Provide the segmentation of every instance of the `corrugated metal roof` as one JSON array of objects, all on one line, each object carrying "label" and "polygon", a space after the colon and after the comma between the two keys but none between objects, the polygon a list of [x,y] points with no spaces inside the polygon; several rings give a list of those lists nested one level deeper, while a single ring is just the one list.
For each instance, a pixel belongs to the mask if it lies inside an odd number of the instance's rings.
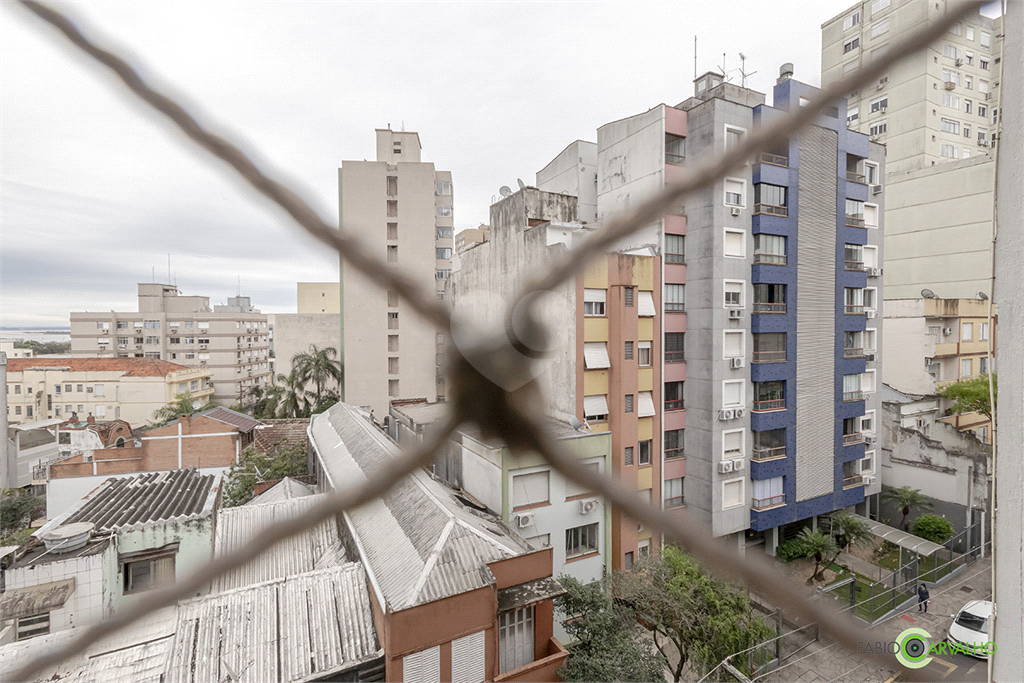
[{"label": "corrugated metal roof", "polygon": [[357,562],[307,573],[181,603],[166,678],[166,683],[201,683],[230,680],[240,683],[289,682],[329,676],[383,656],[374,626],[364,569]]},{"label": "corrugated metal roof", "polygon": [[279,482],[251,500],[243,505],[245,506],[262,505],[280,502],[286,500],[313,495],[313,488],[290,477],[285,477]]},{"label": "corrugated metal roof", "polygon": [[200,475],[196,468],[142,474],[137,476],[106,480],[101,486],[84,498],[80,504],[68,512],[66,517],[57,517],[35,534],[43,533],[59,525],[77,522],[93,522],[97,532],[165,520],[202,517],[210,514],[219,489],[219,475]]},{"label": "corrugated metal roof", "polygon": [[250,432],[263,423],[247,415],[219,406],[195,415],[197,416],[205,416],[238,427],[240,431],[246,433]]},{"label": "corrugated metal roof", "polygon": [[[355,537],[367,569],[391,611],[397,611],[492,584],[495,580],[485,564],[531,551],[529,547],[498,519],[478,514],[458,502],[453,491],[433,480],[421,469],[395,484],[385,495],[345,514]],[[397,446],[367,421],[366,417],[353,407],[339,403],[323,414],[313,417],[310,428],[311,440],[333,485],[338,488],[356,486],[375,476],[381,467],[399,453]]]},{"label": "corrugated metal roof", "polygon": [[[212,592],[225,591],[311,571],[316,568],[339,564],[346,559],[334,517],[305,532],[290,537],[243,566],[223,574],[213,581]],[[258,538],[267,526],[275,522],[300,516],[323,499],[325,494],[308,496],[269,504],[222,509],[219,515],[214,542],[214,556],[219,557],[235,550]]]},{"label": "corrugated metal roof", "polygon": [[393,405],[392,409],[396,412],[408,417],[411,421],[417,424],[431,424],[442,420],[450,413],[450,406],[444,402],[429,403],[425,401],[416,403],[410,403],[402,405]]}]

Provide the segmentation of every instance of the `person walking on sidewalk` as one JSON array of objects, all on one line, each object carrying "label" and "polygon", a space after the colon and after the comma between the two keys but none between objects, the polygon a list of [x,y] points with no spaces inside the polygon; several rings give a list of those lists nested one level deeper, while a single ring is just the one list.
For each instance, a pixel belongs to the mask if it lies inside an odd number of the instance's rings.
[{"label": "person walking on sidewalk", "polygon": [[928,613],[929,593],[925,584],[921,583],[919,586],[918,592],[919,612],[924,611],[922,612]]}]

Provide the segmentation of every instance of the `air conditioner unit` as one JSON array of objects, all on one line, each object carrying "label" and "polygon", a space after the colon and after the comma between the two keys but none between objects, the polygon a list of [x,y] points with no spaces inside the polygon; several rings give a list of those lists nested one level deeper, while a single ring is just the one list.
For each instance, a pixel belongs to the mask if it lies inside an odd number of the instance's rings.
[{"label": "air conditioner unit", "polygon": [[119,344],[118,347],[120,349],[125,349],[127,345],[125,344]]},{"label": "air conditioner unit", "polygon": [[875,477],[872,475],[864,475],[862,478],[863,483],[865,486],[869,486],[874,483]]},{"label": "air conditioner unit", "polygon": [[525,513],[517,515],[516,520],[517,527],[521,529],[534,525],[535,517],[533,513]]},{"label": "air conditioner unit", "polygon": [[865,311],[865,315],[867,319],[871,319],[875,318],[877,313],[875,310],[871,309],[866,309]]},{"label": "air conditioner unit", "polygon": [[734,409],[734,417],[738,419],[739,418],[743,418],[745,413],[745,408],[740,407],[742,408],[738,408]]},{"label": "air conditioner unit", "polygon": [[143,348],[142,345],[136,345],[135,348],[137,349],[141,349]]},{"label": "air conditioner unit", "polygon": [[880,81],[876,86],[876,90],[882,90],[884,87],[885,83]]},{"label": "air conditioner unit", "polygon": [[718,473],[725,474],[733,472],[733,461],[727,460],[718,463]]},{"label": "air conditioner unit", "polygon": [[865,444],[875,444],[877,439],[877,437],[872,435],[865,435]]},{"label": "air conditioner unit", "polygon": [[959,67],[963,65],[963,59],[959,58],[958,58],[956,59],[955,60],[955,66]]},{"label": "air conditioner unit", "polygon": [[864,358],[868,361],[875,361],[877,356],[873,353],[866,353]]},{"label": "air conditioner unit", "polygon": [[944,88],[949,91],[955,90],[956,84],[954,81],[947,81],[945,82],[944,83]]},{"label": "air conditioner unit", "polygon": [[984,94],[985,96],[985,100],[990,100],[992,95],[992,93],[990,92]]},{"label": "air conditioner unit", "polygon": [[878,110],[879,113],[885,113],[887,110],[887,106],[880,106]]},{"label": "air conditioner unit", "polygon": [[947,327],[943,328],[942,333],[944,336],[948,336],[952,334],[953,331],[951,327]]},{"label": "air conditioner unit", "polygon": [[743,314],[743,309],[738,309],[734,308],[729,310],[729,319],[741,319]]},{"label": "air conditioner unit", "polygon": [[739,472],[745,470],[745,460],[741,458],[742,459],[736,459],[732,461],[732,466],[733,472]]},{"label": "air conditioner unit", "polygon": [[740,207],[732,207],[731,210],[731,215],[735,217],[740,215],[741,211]]},{"label": "air conditioner unit", "polygon": [[730,359],[730,367],[734,369],[743,368],[745,363],[745,358],[739,357],[734,357]]},{"label": "air conditioner unit", "polygon": [[875,184],[877,185],[872,185],[871,188],[872,194],[876,195],[881,193],[884,187],[880,184]]},{"label": "air conditioner unit", "polygon": [[721,419],[728,420],[734,419],[735,415],[735,409],[723,409],[721,413],[725,416]]},{"label": "air conditioner unit", "polygon": [[978,146],[985,147],[990,147],[990,142],[986,140],[978,140]]},{"label": "air conditioner unit", "polygon": [[880,134],[874,134],[869,136],[869,140],[872,141],[876,141],[880,138]]},{"label": "air conditioner unit", "polygon": [[209,347],[205,344],[200,344],[199,347],[201,349],[206,349]]},{"label": "air conditioner unit", "polygon": [[599,503],[599,499],[596,498],[592,499],[588,499],[579,501],[579,512],[581,515],[585,515],[589,514],[595,510]]}]

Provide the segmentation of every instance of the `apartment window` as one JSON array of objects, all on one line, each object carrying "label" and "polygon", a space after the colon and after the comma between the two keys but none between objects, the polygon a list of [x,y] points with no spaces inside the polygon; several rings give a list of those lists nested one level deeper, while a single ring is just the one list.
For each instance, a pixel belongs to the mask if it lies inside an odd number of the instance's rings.
[{"label": "apartment window", "polygon": [[448,181],[435,181],[435,194],[438,196],[448,196],[452,194],[452,183]]},{"label": "apartment window", "polygon": [[863,313],[865,308],[864,301],[864,289],[860,288],[844,288],[845,314],[856,314]]},{"label": "apartment window", "polygon": [[653,292],[649,291],[639,291],[638,296],[638,317],[654,317],[655,313],[655,309],[653,297]]},{"label": "apartment window", "polygon": [[398,245],[388,245],[387,248],[387,262],[394,263],[398,261]]},{"label": "apartment window", "polygon": [[958,36],[962,35],[963,26],[962,22],[957,22],[950,27],[949,32],[953,34]]},{"label": "apartment window", "polygon": [[753,362],[758,363],[767,363],[784,362],[787,356],[786,349],[786,333],[755,333],[753,336]]},{"label": "apartment window", "polygon": [[391,397],[399,397],[399,380],[393,379],[388,381],[389,395]]},{"label": "apartment window", "polygon": [[651,452],[652,440],[644,440],[638,442],[638,464],[642,466],[651,464]]},{"label": "apartment window", "polygon": [[863,301],[865,310],[872,310],[876,309],[876,298],[877,288],[865,288],[863,291]]},{"label": "apartment window", "polygon": [[[14,385],[14,393],[17,394],[21,394],[22,392],[22,386],[20,385]],[[81,391],[81,385],[79,385],[79,391]]]},{"label": "apartment window", "polygon": [[862,271],[864,268],[864,246],[860,245],[847,243],[845,246],[845,270]]},{"label": "apartment window", "polygon": [[[972,89],[973,85],[973,77],[969,75],[964,75],[963,82],[964,88],[968,90]],[[970,109],[968,105],[969,100],[965,100],[965,111],[970,114]]]},{"label": "apartment window", "polygon": [[399,357],[388,357],[388,373],[394,375],[399,374]]},{"label": "apartment window", "polygon": [[943,118],[941,121],[941,130],[948,133],[959,134],[960,130],[960,125],[958,121],[950,119]]},{"label": "apartment window", "polygon": [[844,54],[849,52],[859,47],[860,45],[860,38],[855,36],[854,38],[844,43],[844,49],[843,47]]},{"label": "apartment window", "polygon": [[436,259],[450,259],[452,254],[452,248],[435,248],[436,255]]},{"label": "apartment window", "polygon": [[666,134],[665,139],[665,159],[666,163],[679,165],[685,163],[685,146],[686,138],[670,134]]},{"label": "apartment window", "polygon": [[549,502],[550,488],[550,471],[544,471],[518,475],[513,476],[513,508],[517,509],[525,507],[530,507]]},{"label": "apartment window", "polygon": [[963,54],[962,48],[949,44],[945,44],[943,50],[943,56],[947,58],[958,59],[962,58]]},{"label": "apartment window", "polygon": [[58,384],[59,385],[55,385],[54,390],[54,392],[56,396],[61,396],[62,386]]},{"label": "apartment window", "polygon": [[883,120],[871,124],[869,128],[869,135],[874,136],[886,133],[887,131],[887,120]]},{"label": "apartment window", "polygon": [[785,381],[754,382],[754,411],[762,411],[781,410],[786,408],[785,389]]},{"label": "apartment window", "polygon": [[753,313],[786,313],[786,285],[780,284],[766,284],[760,283],[754,285],[754,296]]},{"label": "apartment window", "polygon": [[980,35],[980,42],[981,46],[986,48],[990,47],[991,43],[991,34],[981,30]]},{"label": "apartment window", "polygon": [[684,477],[665,480],[663,486],[663,497],[665,509],[680,507],[684,504]]},{"label": "apartment window", "polygon": [[[169,344],[180,344],[180,337],[171,337],[167,340]],[[124,343],[128,343],[126,338]],[[120,340],[122,338],[119,338],[119,344],[121,343]]]},{"label": "apartment window", "polygon": [[744,430],[733,430],[722,433],[722,437],[723,459],[729,459],[742,457],[743,453]]},{"label": "apartment window", "polygon": [[753,431],[753,444],[752,459],[756,461],[760,461],[772,459],[785,456],[786,452],[786,428],[761,431]]},{"label": "apartment window", "polygon": [[752,501],[752,509],[763,509],[783,504],[785,500],[783,481],[784,477],[780,476],[768,479],[760,480],[753,480]]},{"label": "apartment window", "polygon": [[629,446],[625,447],[624,462],[625,465],[629,466],[633,465],[634,461],[634,446]]},{"label": "apartment window", "polygon": [[684,456],[684,429],[667,430],[664,434],[664,459],[670,459]]},{"label": "apartment window", "polygon": [[684,345],[685,333],[665,333],[665,345],[664,354],[666,363],[670,363],[681,362],[685,360],[685,352]]},{"label": "apartment window", "polygon": [[95,395],[100,397],[105,396],[105,386],[102,384],[96,384],[94,391]]},{"label": "apartment window", "polygon": [[778,265],[786,265],[787,261],[786,254],[786,248],[787,238],[784,236],[774,235],[763,233],[758,233],[754,235],[754,263]]},{"label": "apartment window", "polygon": [[15,641],[21,641],[50,633],[50,619],[49,612],[35,614],[16,618],[16,626]]},{"label": "apartment window", "polygon": [[865,415],[860,417],[859,428],[862,433],[874,433],[874,429],[873,425],[874,419],[874,411],[867,411]]},{"label": "apartment window", "polygon": [[843,401],[851,401],[862,400],[864,392],[862,386],[862,378],[861,374],[851,374],[843,376]]},{"label": "apartment window", "polygon": [[988,340],[989,336],[989,323],[985,322],[979,323],[979,341],[984,341]]},{"label": "apartment window", "polygon": [[635,289],[634,287],[624,287],[623,291],[624,299],[624,307],[634,307]]},{"label": "apartment window", "polygon": [[34,407],[31,405],[27,405],[26,408],[26,416],[29,417],[33,417],[34,412]]},{"label": "apartment window", "polygon": [[873,113],[884,111],[887,109],[888,101],[888,97],[889,96],[885,95],[870,102],[870,112]]},{"label": "apartment window", "polygon": [[123,594],[129,594],[149,590],[164,585],[173,583],[175,579],[175,557],[178,547],[177,543],[158,549],[122,555],[120,559],[123,576]]},{"label": "apartment window", "polygon": [[584,413],[585,419],[589,422],[602,422],[607,421],[608,417],[607,395],[584,396]]},{"label": "apartment window", "polygon": [[436,205],[436,217],[452,217],[452,207],[447,205]]},{"label": "apartment window", "polygon": [[847,113],[847,121],[848,127],[853,126],[859,118],[859,106],[853,106],[848,108]]},{"label": "apartment window", "polygon": [[685,312],[685,284],[665,284],[665,311],[670,313]]},{"label": "apartment window", "polygon": [[888,19],[887,19],[874,23],[871,27],[871,38],[873,39],[888,32],[890,23]]},{"label": "apartment window", "polygon": [[744,495],[744,479],[736,479],[728,481],[722,483],[722,492],[723,510],[745,504]]},{"label": "apartment window", "polygon": [[890,0],[873,0],[871,7],[871,13],[873,17],[877,13],[889,7],[890,3]]},{"label": "apartment window", "polygon": [[398,312],[388,312],[388,329],[398,329],[399,320],[399,316]]},{"label": "apartment window", "polygon": [[602,289],[584,289],[584,316],[605,316],[606,290]]},{"label": "apartment window", "polygon": [[[210,342],[210,338],[199,338],[198,341],[199,344],[207,344],[207,346]],[[258,343],[258,337],[254,338],[249,337],[251,338],[248,338],[249,341],[257,341]]]},{"label": "apartment window", "polygon": [[665,259],[666,263],[685,263],[685,236],[681,235],[665,234],[666,245],[665,250]]},{"label": "apartment window", "polygon": [[22,413],[22,407],[21,405],[17,405],[16,407],[15,405],[15,415],[21,415]]},{"label": "apartment window", "polygon": [[147,320],[144,324],[145,329],[160,329],[160,321],[153,321]]},{"label": "apartment window", "polygon": [[[152,358],[159,358],[160,356],[159,352],[146,352],[145,357]],[[195,359],[195,353],[185,353],[183,358],[190,360]]]},{"label": "apartment window", "polygon": [[627,394],[624,398],[624,413],[634,413],[634,398],[635,398],[633,394]]},{"label": "apartment window", "polygon": [[624,360],[634,360],[634,342],[630,341],[626,341],[624,345]]},{"label": "apartment window", "polygon": [[647,367],[651,366],[652,344],[650,341],[640,341],[638,344],[638,366],[643,367]]},{"label": "apartment window", "polygon": [[731,127],[727,125],[725,128],[725,133],[726,151],[730,151],[739,145],[742,141],[745,130],[738,128]]},{"label": "apartment window", "polygon": [[787,188],[783,186],[778,186],[765,183],[754,183],[754,209],[755,213],[767,213],[773,215],[788,216]]},{"label": "apartment window", "polygon": [[954,145],[946,143],[941,143],[940,148],[940,155],[943,157],[956,159],[959,158],[959,148]]},{"label": "apartment window", "polygon": [[724,306],[728,308],[744,308],[743,294],[745,282],[741,281],[725,281],[724,286]]},{"label": "apartment window", "polygon": [[674,381],[664,383],[665,405],[664,409],[667,411],[680,410],[684,408],[684,381]]},{"label": "apartment window", "polygon": [[962,330],[961,341],[972,341],[973,331],[973,323],[967,322],[962,324]]},{"label": "apartment window", "polygon": [[128,329],[128,322],[126,321],[118,321],[116,324],[116,329]]},{"label": "apartment window", "polygon": [[989,70],[989,65],[990,63],[988,59],[982,58],[980,59],[979,60],[979,67],[984,70]]},{"label": "apartment window", "polygon": [[945,82],[952,82],[959,86],[962,84],[961,79],[961,75],[959,72],[948,69],[943,69],[942,74],[942,80]]},{"label": "apartment window", "polygon": [[942,106],[958,109],[960,108],[960,99],[958,96],[947,93],[943,93],[942,98]]},{"label": "apartment window", "polygon": [[628,570],[632,569],[634,562],[634,553],[631,551],[624,553],[624,569]]},{"label": "apartment window", "polygon": [[435,279],[441,281],[448,280],[450,277],[451,269],[439,269],[435,271]]},{"label": "apartment window", "polygon": [[980,357],[979,360],[979,374],[983,375],[988,374],[989,370],[988,365],[988,357]]},{"label": "apartment window", "polygon": [[726,179],[724,184],[725,190],[725,204],[731,206],[736,206],[741,207],[745,206],[745,181],[736,179]]},{"label": "apartment window", "polygon": [[598,522],[566,530],[566,538],[565,555],[567,559],[579,556],[586,554],[598,552]]},{"label": "apartment window", "polygon": [[858,10],[844,17],[843,26],[844,31],[851,28],[856,25],[860,24],[861,20],[861,12]]},{"label": "apartment window", "polygon": [[[524,608],[499,614],[499,658],[500,672],[503,673],[530,663],[534,661],[534,605]],[[439,667],[439,661],[434,674],[421,680],[440,680]],[[406,680],[414,680],[407,672]],[[405,670],[409,672],[410,668],[406,665]],[[404,659],[410,659],[411,655]]]},{"label": "apartment window", "polygon": [[851,61],[846,63],[843,67],[843,71],[844,75],[848,74],[857,69],[859,65],[857,61]]},{"label": "apartment window", "polygon": [[961,377],[964,378],[970,377],[972,374],[972,359],[961,359]]},{"label": "apartment window", "polygon": [[722,334],[724,335],[723,354],[723,358],[735,358],[745,356],[744,347],[745,333],[741,330],[739,331],[726,331]]},{"label": "apartment window", "polygon": [[84,390],[84,385],[82,384],[78,384],[76,388],[78,393],[82,393]]},{"label": "apartment window", "polygon": [[[183,342],[187,345],[191,345],[195,343],[195,338],[193,337],[186,337]],[[241,339],[240,336],[238,339],[240,344]]]},{"label": "apartment window", "polygon": [[77,411],[74,411],[79,414],[83,414],[85,412],[83,404],[78,404],[77,407]]},{"label": "apartment window", "polygon": [[650,391],[642,391],[638,393],[638,417],[642,418],[654,416],[656,412],[653,399],[653,393]]},{"label": "apartment window", "polygon": [[741,258],[745,258],[745,230],[724,229],[724,256],[728,257]]},{"label": "apartment window", "polygon": [[744,380],[731,380],[722,382],[723,400],[723,406],[727,407],[738,406],[742,406],[744,402]]},{"label": "apartment window", "polygon": [[144,343],[148,345],[158,345],[160,342],[160,337],[156,336],[146,336]]},{"label": "apartment window", "polygon": [[389,222],[387,225],[387,240],[398,240],[398,224],[394,222]]}]

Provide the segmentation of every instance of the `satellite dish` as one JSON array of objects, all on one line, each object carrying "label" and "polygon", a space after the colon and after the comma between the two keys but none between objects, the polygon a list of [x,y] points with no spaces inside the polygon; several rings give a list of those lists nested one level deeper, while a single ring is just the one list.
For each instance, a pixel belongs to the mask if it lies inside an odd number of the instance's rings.
[{"label": "satellite dish", "polygon": [[525,183],[521,180],[522,179],[517,178],[517,181],[520,189],[525,189],[526,187]]},{"label": "satellite dish", "polygon": [[499,190],[500,195],[503,197],[507,197],[512,194],[512,190],[507,186],[502,186]]},{"label": "satellite dish", "polygon": [[983,292],[979,292],[977,297],[981,300],[988,300],[988,296]]},{"label": "satellite dish", "polygon": [[569,421],[570,426],[577,430],[578,430],[582,427],[582,423],[574,416],[572,416]]},{"label": "satellite dish", "polygon": [[938,298],[932,290],[928,289],[923,289],[921,292],[921,296],[926,299],[936,299]]}]

